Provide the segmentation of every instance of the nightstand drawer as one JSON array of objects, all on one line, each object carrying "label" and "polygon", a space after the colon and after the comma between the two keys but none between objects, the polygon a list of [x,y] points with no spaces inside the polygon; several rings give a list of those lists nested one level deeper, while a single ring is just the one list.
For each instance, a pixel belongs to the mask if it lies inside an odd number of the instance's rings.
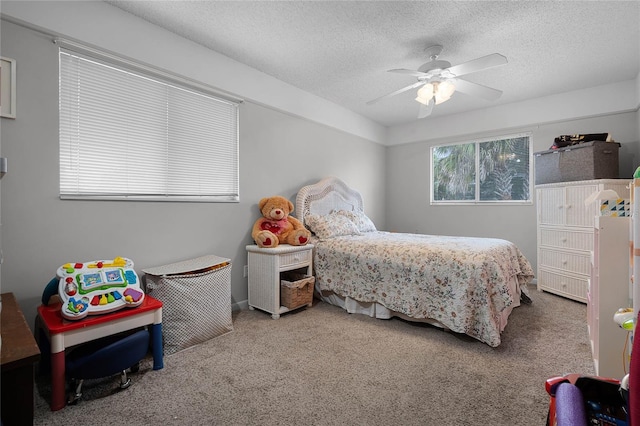
[{"label": "nightstand drawer", "polygon": [[281,254],[279,255],[280,263],[280,267],[283,268],[303,263],[308,263],[311,259],[311,248],[306,250],[302,250],[297,252]]},{"label": "nightstand drawer", "polygon": [[548,246],[561,248],[582,250],[587,252],[593,250],[593,233],[586,231],[582,232],[578,231],[570,231],[553,228],[542,228],[540,231],[540,239],[539,244],[542,246]]},{"label": "nightstand drawer", "polygon": [[585,275],[590,274],[590,254],[584,253],[569,252],[544,248],[540,248],[538,262],[540,262],[540,266],[550,267]]}]

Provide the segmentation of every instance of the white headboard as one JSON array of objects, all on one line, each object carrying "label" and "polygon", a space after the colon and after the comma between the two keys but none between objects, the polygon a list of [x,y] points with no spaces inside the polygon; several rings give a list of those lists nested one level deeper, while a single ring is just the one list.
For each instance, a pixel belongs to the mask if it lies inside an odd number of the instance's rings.
[{"label": "white headboard", "polygon": [[296,198],[296,216],[306,227],[305,220],[306,215],[310,214],[326,215],[336,210],[364,211],[362,195],[359,192],[347,186],[344,182],[337,178],[333,177],[327,177],[314,184],[306,186],[300,189]]}]

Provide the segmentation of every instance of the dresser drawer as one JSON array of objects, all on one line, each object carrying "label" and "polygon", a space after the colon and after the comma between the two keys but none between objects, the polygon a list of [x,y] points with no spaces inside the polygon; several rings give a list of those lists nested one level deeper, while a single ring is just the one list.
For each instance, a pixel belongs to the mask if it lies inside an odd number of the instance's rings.
[{"label": "dresser drawer", "polygon": [[593,250],[593,232],[585,231],[573,231],[554,228],[540,228],[540,239],[539,244],[542,246],[547,246],[568,249],[575,249],[585,251],[589,251]]},{"label": "dresser drawer", "polygon": [[286,268],[294,265],[301,264],[308,264],[311,260],[311,256],[312,250],[308,249],[291,253],[280,254],[279,257],[280,268]]},{"label": "dresser drawer", "polygon": [[539,250],[539,257],[538,261],[540,266],[553,268],[585,275],[589,275],[591,270],[591,257],[589,253],[570,252],[541,247]]},{"label": "dresser drawer", "polygon": [[544,269],[539,268],[538,275],[538,289],[547,291],[568,297],[578,301],[586,303],[587,297],[588,277],[583,277],[567,275]]}]

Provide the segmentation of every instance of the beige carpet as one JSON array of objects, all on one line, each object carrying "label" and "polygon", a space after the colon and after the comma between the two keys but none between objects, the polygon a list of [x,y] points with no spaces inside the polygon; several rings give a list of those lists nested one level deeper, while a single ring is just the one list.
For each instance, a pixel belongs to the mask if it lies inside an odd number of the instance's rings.
[{"label": "beige carpet", "polygon": [[165,369],[152,371],[150,359],[144,361],[130,388],[116,393],[118,378],[86,382],[83,399],[77,404],[52,413],[47,405],[50,392],[46,376],[37,379],[35,425],[245,425],[545,425],[548,402],[543,382],[549,377],[570,372],[593,373],[586,327],[586,305],[531,289],[533,304],[515,308],[498,349],[474,340],[429,326],[412,324],[399,320],[376,320],[360,315],[350,315],[338,308],[317,301],[313,307],[284,315],[276,321],[261,311],[244,311],[234,314],[234,331],[165,358]]}]

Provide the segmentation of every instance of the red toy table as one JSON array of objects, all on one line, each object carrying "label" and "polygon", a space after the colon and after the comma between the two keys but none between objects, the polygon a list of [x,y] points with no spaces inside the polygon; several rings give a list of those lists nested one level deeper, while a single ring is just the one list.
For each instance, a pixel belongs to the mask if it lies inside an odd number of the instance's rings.
[{"label": "red toy table", "polygon": [[149,325],[152,339],[153,370],[163,369],[162,340],[162,302],[146,294],[143,303],[136,308],[125,308],[108,314],[89,316],[79,321],[70,321],[63,318],[61,312],[61,304],[43,305],[38,306],[38,320],[37,327],[42,327],[50,343],[51,349],[51,370],[52,392],[51,411],[61,410],[66,405],[65,396],[65,349],[78,344],[84,343],[121,332]]}]

